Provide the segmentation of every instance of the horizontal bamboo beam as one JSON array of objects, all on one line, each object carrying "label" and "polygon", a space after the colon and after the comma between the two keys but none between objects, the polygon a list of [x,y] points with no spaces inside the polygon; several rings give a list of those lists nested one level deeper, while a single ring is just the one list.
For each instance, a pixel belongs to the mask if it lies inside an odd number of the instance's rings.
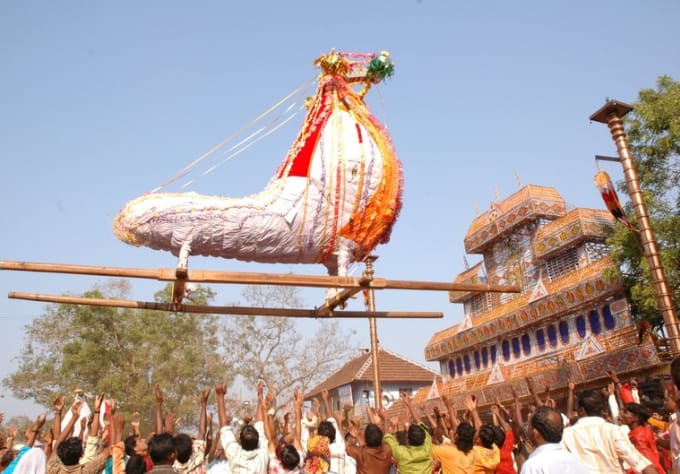
[{"label": "horizontal bamboo beam", "polygon": [[[522,290],[518,285],[498,285],[424,281],[389,280],[382,278],[365,279],[360,277],[345,277],[267,273],[196,270],[188,270],[187,281],[202,283],[228,283],[250,285],[275,285],[288,286],[352,288],[395,289],[435,291],[456,291],[518,293]],[[176,281],[176,269],[152,269],[41,263],[6,261],[0,261],[0,270],[6,270],[40,272],[152,279],[164,281]]]},{"label": "horizontal bamboo beam", "polygon": [[[209,314],[244,315],[296,317],[318,318],[322,316],[315,310],[283,308],[266,308],[231,306],[209,306],[180,304],[175,310],[172,303],[147,302],[115,299],[87,298],[81,297],[50,295],[34,293],[10,292],[7,298],[66,304],[71,304],[151,310],[174,312]],[[389,319],[416,318],[442,318],[444,313],[436,312],[354,311],[334,311],[328,316],[335,318],[385,318]]]}]

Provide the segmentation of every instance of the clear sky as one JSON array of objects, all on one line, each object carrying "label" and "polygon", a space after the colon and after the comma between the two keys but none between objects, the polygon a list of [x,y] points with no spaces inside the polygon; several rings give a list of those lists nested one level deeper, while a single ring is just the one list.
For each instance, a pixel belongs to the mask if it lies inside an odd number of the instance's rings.
[{"label": "clear sky", "polygon": [[[155,187],[316,74],[312,60],[331,49],[362,52],[389,51],[397,67],[393,77],[368,93],[372,111],[388,128],[404,167],[404,206],[389,243],[377,249],[376,276],[390,279],[450,281],[464,269],[463,238],[472,219],[498,197],[504,198],[518,189],[518,182],[556,187],[571,206],[604,208],[593,182],[596,154],[616,154],[607,127],[587,119],[608,97],[632,103],[641,88],[654,87],[659,74],[680,79],[680,1],[524,1],[382,0],[333,2],[321,1],[120,1],[112,2],[9,0],[0,3],[0,158],[2,162],[0,260],[172,269],[177,261],[168,253],[129,246],[117,240],[111,229],[112,219],[126,202]],[[8,291],[79,294],[101,281],[96,278],[2,271],[0,275],[0,345],[3,362],[0,377],[10,374],[23,343],[23,327],[44,311],[44,304],[4,298]],[[376,293],[376,310],[444,311],[444,319],[377,322],[382,346],[425,365],[424,347],[433,333],[462,321],[462,306],[450,304],[446,293],[386,291]],[[227,163],[193,188],[197,192],[236,197],[260,191],[285,155],[303,118],[299,115],[291,124]],[[192,258],[189,268],[324,274],[323,266],[264,265],[220,259]],[[164,283],[134,280],[132,299],[149,300]],[[11,416],[32,410],[1,389],[0,410]],[[239,287],[221,285],[216,303],[223,305],[241,300]],[[357,329],[359,345],[369,346],[368,321],[343,321],[343,327]],[[304,291],[309,308],[323,303],[323,289]],[[617,180],[622,176],[617,164],[602,165]],[[362,309],[361,299],[350,303],[349,309]],[[470,265],[480,256],[468,255]]]}]

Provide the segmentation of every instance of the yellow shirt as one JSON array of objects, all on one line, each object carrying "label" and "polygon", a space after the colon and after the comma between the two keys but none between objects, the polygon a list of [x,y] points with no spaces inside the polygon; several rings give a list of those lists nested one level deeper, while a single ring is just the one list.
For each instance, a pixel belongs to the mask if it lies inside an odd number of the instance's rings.
[{"label": "yellow shirt", "polygon": [[500,462],[500,449],[494,444],[491,449],[478,445],[473,446],[473,451],[475,454],[475,461],[473,473],[476,474],[494,474],[497,467]]},{"label": "yellow shirt", "polygon": [[474,450],[470,450],[467,454],[460,450],[454,445],[433,445],[433,457],[441,463],[442,471],[443,474],[474,474],[475,456]]}]

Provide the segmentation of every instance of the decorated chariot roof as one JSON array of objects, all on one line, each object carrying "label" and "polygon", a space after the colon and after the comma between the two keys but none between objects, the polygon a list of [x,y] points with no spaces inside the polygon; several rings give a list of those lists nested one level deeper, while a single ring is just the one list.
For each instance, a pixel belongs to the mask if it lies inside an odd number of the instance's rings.
[{"label": "decorated chariot roof", "polygon": [[527,185],[506,199],[491,205],[489,209],[473,220],[464,239],[465,250],[469,253],[483,253],[486,247],[500,237],[522,223],[529,222],[539,218],[553,219],[566,214],[566,205],[562,197],[557,190],[551,187],[532,185]]},{"label": "decorated chariot roof", "polygon": [[593,209],[576,208],[565,215],[539,228],[533,239],[533,248],[535,259],[545,259],[564,249],[578,244],[585,240],[592,242],[598,241],[602,242],[613,233],[615,220],[609,211]]}]

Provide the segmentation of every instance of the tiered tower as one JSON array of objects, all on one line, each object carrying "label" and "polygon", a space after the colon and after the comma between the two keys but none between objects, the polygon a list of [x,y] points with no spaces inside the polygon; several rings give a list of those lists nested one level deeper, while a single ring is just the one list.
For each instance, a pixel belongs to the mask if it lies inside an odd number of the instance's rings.
[{"label": "tiered tower", "polygon": [[457,276],[455,282],[522,285],[521,294],[451,292],[449,301],[464,304],[464,322],[434,334],[425,349],[426,360],[439,362],[443,379],[443,394],[451,397],[462,406],[462,396],[471,392],[477,396],[479,405],[494,403],[496,395],[502,400],[512,398],[512,385],[520,396],[528,395],[526,383],[517,383],[530,377],[537,391],[549,386],[554,393],[564,391],[570,378],[580,386],[602,384],[609,369],[624,377],[662,366],[666,353],[651,340],[640,339],[617,267],[610,257],[605,240],[614,230],[614,219],[607,211],[581,208],[568,210],[562,197],[554,188],[528,185],[503,201],[495,203],[472,222],[464,240],[466,253],[483,255],[483,260]]}]

